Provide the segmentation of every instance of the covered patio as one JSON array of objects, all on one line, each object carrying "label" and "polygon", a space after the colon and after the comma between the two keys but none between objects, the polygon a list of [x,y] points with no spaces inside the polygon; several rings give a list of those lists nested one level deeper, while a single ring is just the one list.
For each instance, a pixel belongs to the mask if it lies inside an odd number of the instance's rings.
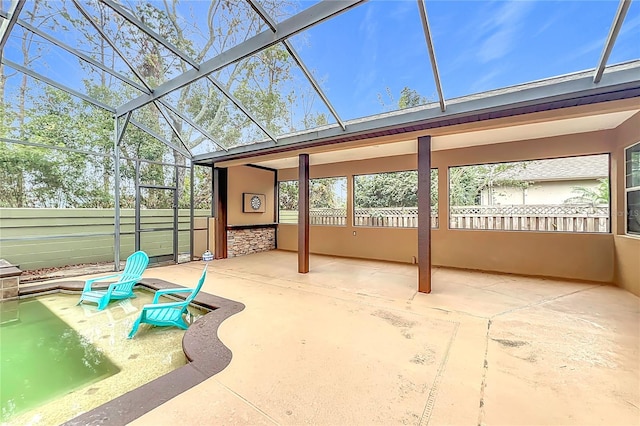
[{"label": "covered patio", "polygon": [[[436,268],[433,274],[433,292],[429,295],[416,292],[416,265],[312,255],[309,274],[296,273],[297,254],[277,250],[213,262],[210,268],[211,277],[203,291],[242,302],[247,308],[224,322],[218,330],[219,339],[234,352],[230,365],[225,370],[137,419],[133,424],[215,423],[236,424],[596,424],[636,424],[640,418],[639,364],[637,351],[640,337],[640,304],[638,299],[611,285]],[[195,279],[201,268],[199,262],[151,269],[145,275],[180,283]]]}]

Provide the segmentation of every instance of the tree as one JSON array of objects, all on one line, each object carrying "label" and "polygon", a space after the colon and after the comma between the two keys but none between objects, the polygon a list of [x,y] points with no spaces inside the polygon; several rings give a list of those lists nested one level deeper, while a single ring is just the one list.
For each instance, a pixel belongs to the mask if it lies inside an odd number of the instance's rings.
[{"label": "tree", "polygon": [[[417,171],[401,171],[403,172],[381,173],[378,174],[355,176],[355,191],[354,195],[356,208],[389,208],[418,207],[417,193],[418,189],[418,175]],[[437,170],[433,169],[431,173],[431,207],[437,207],[438,199],[438,181]]]},{"label": "tree", "polygon": [[398,101],[398,105],[399,109],[403,109],[416,106],[422,105],[428,103],[428,98],[421,95],[415,90],[405,86],[401,91],[399,100]]},{"label": "tree", "polygon": [[292,210],[294,211],[298,209],[298,181],[284,181],[279,183],[279,206],[280,210]]},{"label": "tree", "polygon": [[579,187],[573,187],[571,192],[575,195],[565,200],[564,203],[569,204],[589,204],[592,206],[596,206],[602,204],[608,204],[610,199],[610,186],[608,178],[597,179],[599,183],[595,188]]},{"label": "tree", "polygon": [[[315,209],[329,208],[330,209],[340,209],[346,207],[346,178],[320,178],[310,180],[309,192],[310,194],[309,200],[310,208]],[[279,183],[279,208],[282,210],[298,210],[299,194],[298,181],[284,181]]]},{"label": "tree", "polygon": [[[502,163],[455,167],[449,168],[449,180],[450,202],[452,206],[456,206],[477,205],[481,203],[481,194],[483,190],[493,191],[497,187],[502,186],[527,187],[530,183],[518,178],[518,173],[527,167],[528,162],[517,162],[515,163]],[[490,200],[493,198],[490,193]]]},{"label": "tree", "polygon": [[[275,134],[328,123],[326,115],[312,113],[310,107],[316,96],[315,92],[297,87],[289,72],[296,64],[282,45],[276,45],[257,54],[217,71],[213,76]],[[85,103],[76,99],[64,99],[65,107],[57,110],[35,106],[44,93],[39,84],[26,85],[26,77],[3,74],[0,84],[2,99],[2,130],[4,135],[26,140],[37,137],[39,143],[63,145],[104,154],[112,153],[113,124],[109,112],[91,112]],[[205,10],[207,19],[187,22],[189,14],[180,13],[178,0],[167,0],[162,2],[134,2],[132,7],[135,14],[148,26],[199,63],[240,43],[268,27],[248,3],[217,0],[207,3],[192,3],[191,16],[201,15]],[[164,99],[213,135],[221,145],[231,146],[262,139],[266,136],[240,111],[231,105],[216,87],[204,79],[186,86]],[[127,56],[146,83],[154,87],[191,67],[118,16],[102,2],[86,4],[95,21]],[[83,42],[81,51],[136,80],[115,52],[70,3],[37,1],[24,10],[28,21],[45,32],[63,31],[76,34]],[[83,185],[61,185],[56,190],[64,194],[69,206],[88,206],[105,205],[105,194],[112,191],[114,177],[112,157],[84,158],[91,164],[85,168],[64,163],[73,156],[57,156],[61,162],[51,162],[52,171],[68,168],[73,172],[83,169],[86,179],[76,178]],[[77,63],[86,71],[85,92],[94,98],[110,105],[121,105],[129,99],[139,96],[141,92],[83,61]],[[184,164],[186,158],[129,124],[120,148],[125,157]],[[134,118],[166,138],[176,147],[182,144],[153,104],[135,111]],[[207,139],[172,112],[167,111],[173,126],[190,149],[198,151]],[[125,159],[121,168],[123,181],[122,205],[126,207],[133,204],[133,192],[128,189],[134,176],[135,162]],[[146,182],[160,184],[170,178],[170,173],[157,165],[142,163],[141,174]],[[53,49],[30,42],[34,35],[24,30],[22,43],[25,65],[36,59],[43,49]],[[295,11],[291,3],[268,0],[260,4],[275,20]],[[188,181],[181,166],[177,175],[179,200],[186,200]],[[14,103],[15,93],[5,92],[7,79],[23,78],[16,91],[21,102]],[[22,167],[8,169],[3,172],[22,170],[23,178],[35,167],[27,166],[24,158],[16,163]],[[197,179],[197,195],[210,191],[210,184],[203,179]],[[44,127],[41,132],[36,125],[56,123],[55,129]],[[100,185],[85,185],[99,176]],[[85,191],[78,198],[69,191]],[[299,115],[291,112],[296,108],[303,110]],[[17,122],[18,131],[10,130]]]},{"label": "tree", "polygon": [[310,182],[310,208],[321,208],[338,209],[346,207],[346,200],[343,194],[346,194],[346,178],[321,178],[319,179],[312,179]]},{"label": "tree", "polygon": [[[93,178],[97,165],[104,162],[102,158],[96,159],[80,153],[58,150],[10,144],[3,144],[2,169],[3,181],[6,185],[0,191],[0,204],[7,207],[71,207],[82,206],[91,200],[104,200],[105,193],[101,192]],[[70,95],[48,86],[41,96],[28,101],[31,107],[26,110],[27,121],[20,129],[26,140],[40,144],[80,149],[86,148],[80,141],[93,137],[92,129],[88,130],[82,118],[86,103],[74,101]]]},{"label": "tree", "polygon": [[380,93],[377,94],[378,101],[385,111],[394,110],[400,110],[426,104],[430,102],[429,98],[421,95],[414,89],[405,86],[400,92],[397,104],[395,101],[394,95],[389,87],[386,87],[385,90],[387,101],[385,101],[385,97]]}]

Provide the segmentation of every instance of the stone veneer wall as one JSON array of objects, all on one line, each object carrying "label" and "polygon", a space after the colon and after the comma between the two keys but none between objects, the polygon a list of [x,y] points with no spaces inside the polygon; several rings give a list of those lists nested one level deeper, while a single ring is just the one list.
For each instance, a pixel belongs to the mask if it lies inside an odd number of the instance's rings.
[{"label": "stone veneer wall", "polygon": [[19,276],[13,276],[9,277],[0,278],[0,300],[9,300],[18,298],[19,286]]},{"label": "stone veneer wall", "polygon": [[259,252],[271,250],[276,248],[276,230],[273,228],[257,228],[253,229],[229,229],[227,232],[227,257],[230,258]]},{"label": "stone veneer wall", "polygon": [[0,301],[18,299],[20,277],[22,271],[16,266],[4,259],[0,259]]}]

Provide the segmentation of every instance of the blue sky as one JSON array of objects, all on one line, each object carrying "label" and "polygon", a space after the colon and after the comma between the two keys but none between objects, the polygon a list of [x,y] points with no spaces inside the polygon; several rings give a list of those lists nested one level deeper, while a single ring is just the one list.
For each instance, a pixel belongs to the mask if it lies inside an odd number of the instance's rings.
[{"label": "blue sky", "polygon": [[[618,5],[618,1],[440,1],[426,0],[445,97],[452,98],[543,78],[594,68],[597,63]],[[296,36],[291,40],[306,64],[313,72],[341,117],[346,120],[396,109],[399,95],[403,87],[409,87],[435,101],[437,96],[416,0],[371,0]],[[56,48],[34,65],[34,69],[79,90],[86,72],[79,68],[74,57]],[[608,63],[612,64],[640,58],[640,0],[633,2]],[[209,2],[181,0],[179,8],[186,20],[193,19],[202,24]],[[20,62],[18,39],[13,37],[8,46],[7,58]],[[82,42],[72,30],[57,35],[81,50]],[[328,113],[321,101],[317,99],[312,108],[318,112]],[[302,74],[297,70],[295,80],[310,89]],[[131,75],[121,61],[115,65],[119,71]],[[299,8],[303,9],[318,2],[302,1]]]},{"label": "blue sky", "polygon": [[[618,5],[618,1],[542,1],[538,2],[474,1],[426,1],[445,98],[452,98],[534,80],[592,68],[596,66]],[[374,0],[309,30],[294,40],[308,66],[315,70],[338,112],[347,119],[379,113],[381,107],[377,99],[379,93],[390,103],[385,91],[388,86],[396,101],[401,89],[407,86],[434,100],[437,96],[416,3],[412,0],[378,1]],[[608,63],[612,64],[640,58],[640,5],[636,0],[631,7]]]}]

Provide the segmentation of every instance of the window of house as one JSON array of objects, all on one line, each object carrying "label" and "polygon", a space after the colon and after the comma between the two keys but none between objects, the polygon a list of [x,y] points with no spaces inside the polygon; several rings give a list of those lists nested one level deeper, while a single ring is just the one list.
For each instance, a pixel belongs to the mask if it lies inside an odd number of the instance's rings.
[{"label": "window of house", "polygon": [[449,223],[451,229],[472,229],[526,231],[584,232],[608,233],[610,228],[609,154],[597,155],[454,167],[449,167]]},{"label": "window of house", "polygon": [[627,220],[626,229],[628,234],[636,235],[640,235],[640,142],[639,142],[625,150],[625,176],[626,206]]},{"label": "window of house", "polygon": [[[310,225],[327,225],[342,226],[346,225],[346,177],[333,177],[329,178],[310,179],[310,186],[310,196],[309,200],[310,208]],[[283,181],[279,183],[279,223],[298,223],[298,181]]]},{"label": "window of house", "polygon": [[[407,171],[371,174],[354,176],[354,226],[386,227],[403,228],[414,228],[418,226],[418,201],[417,197],[418,177],[418,171]],[[437,169],[431,169],[431,228],[438,228],[438,211],[437,207],[438,199],[438,178]]]}]

